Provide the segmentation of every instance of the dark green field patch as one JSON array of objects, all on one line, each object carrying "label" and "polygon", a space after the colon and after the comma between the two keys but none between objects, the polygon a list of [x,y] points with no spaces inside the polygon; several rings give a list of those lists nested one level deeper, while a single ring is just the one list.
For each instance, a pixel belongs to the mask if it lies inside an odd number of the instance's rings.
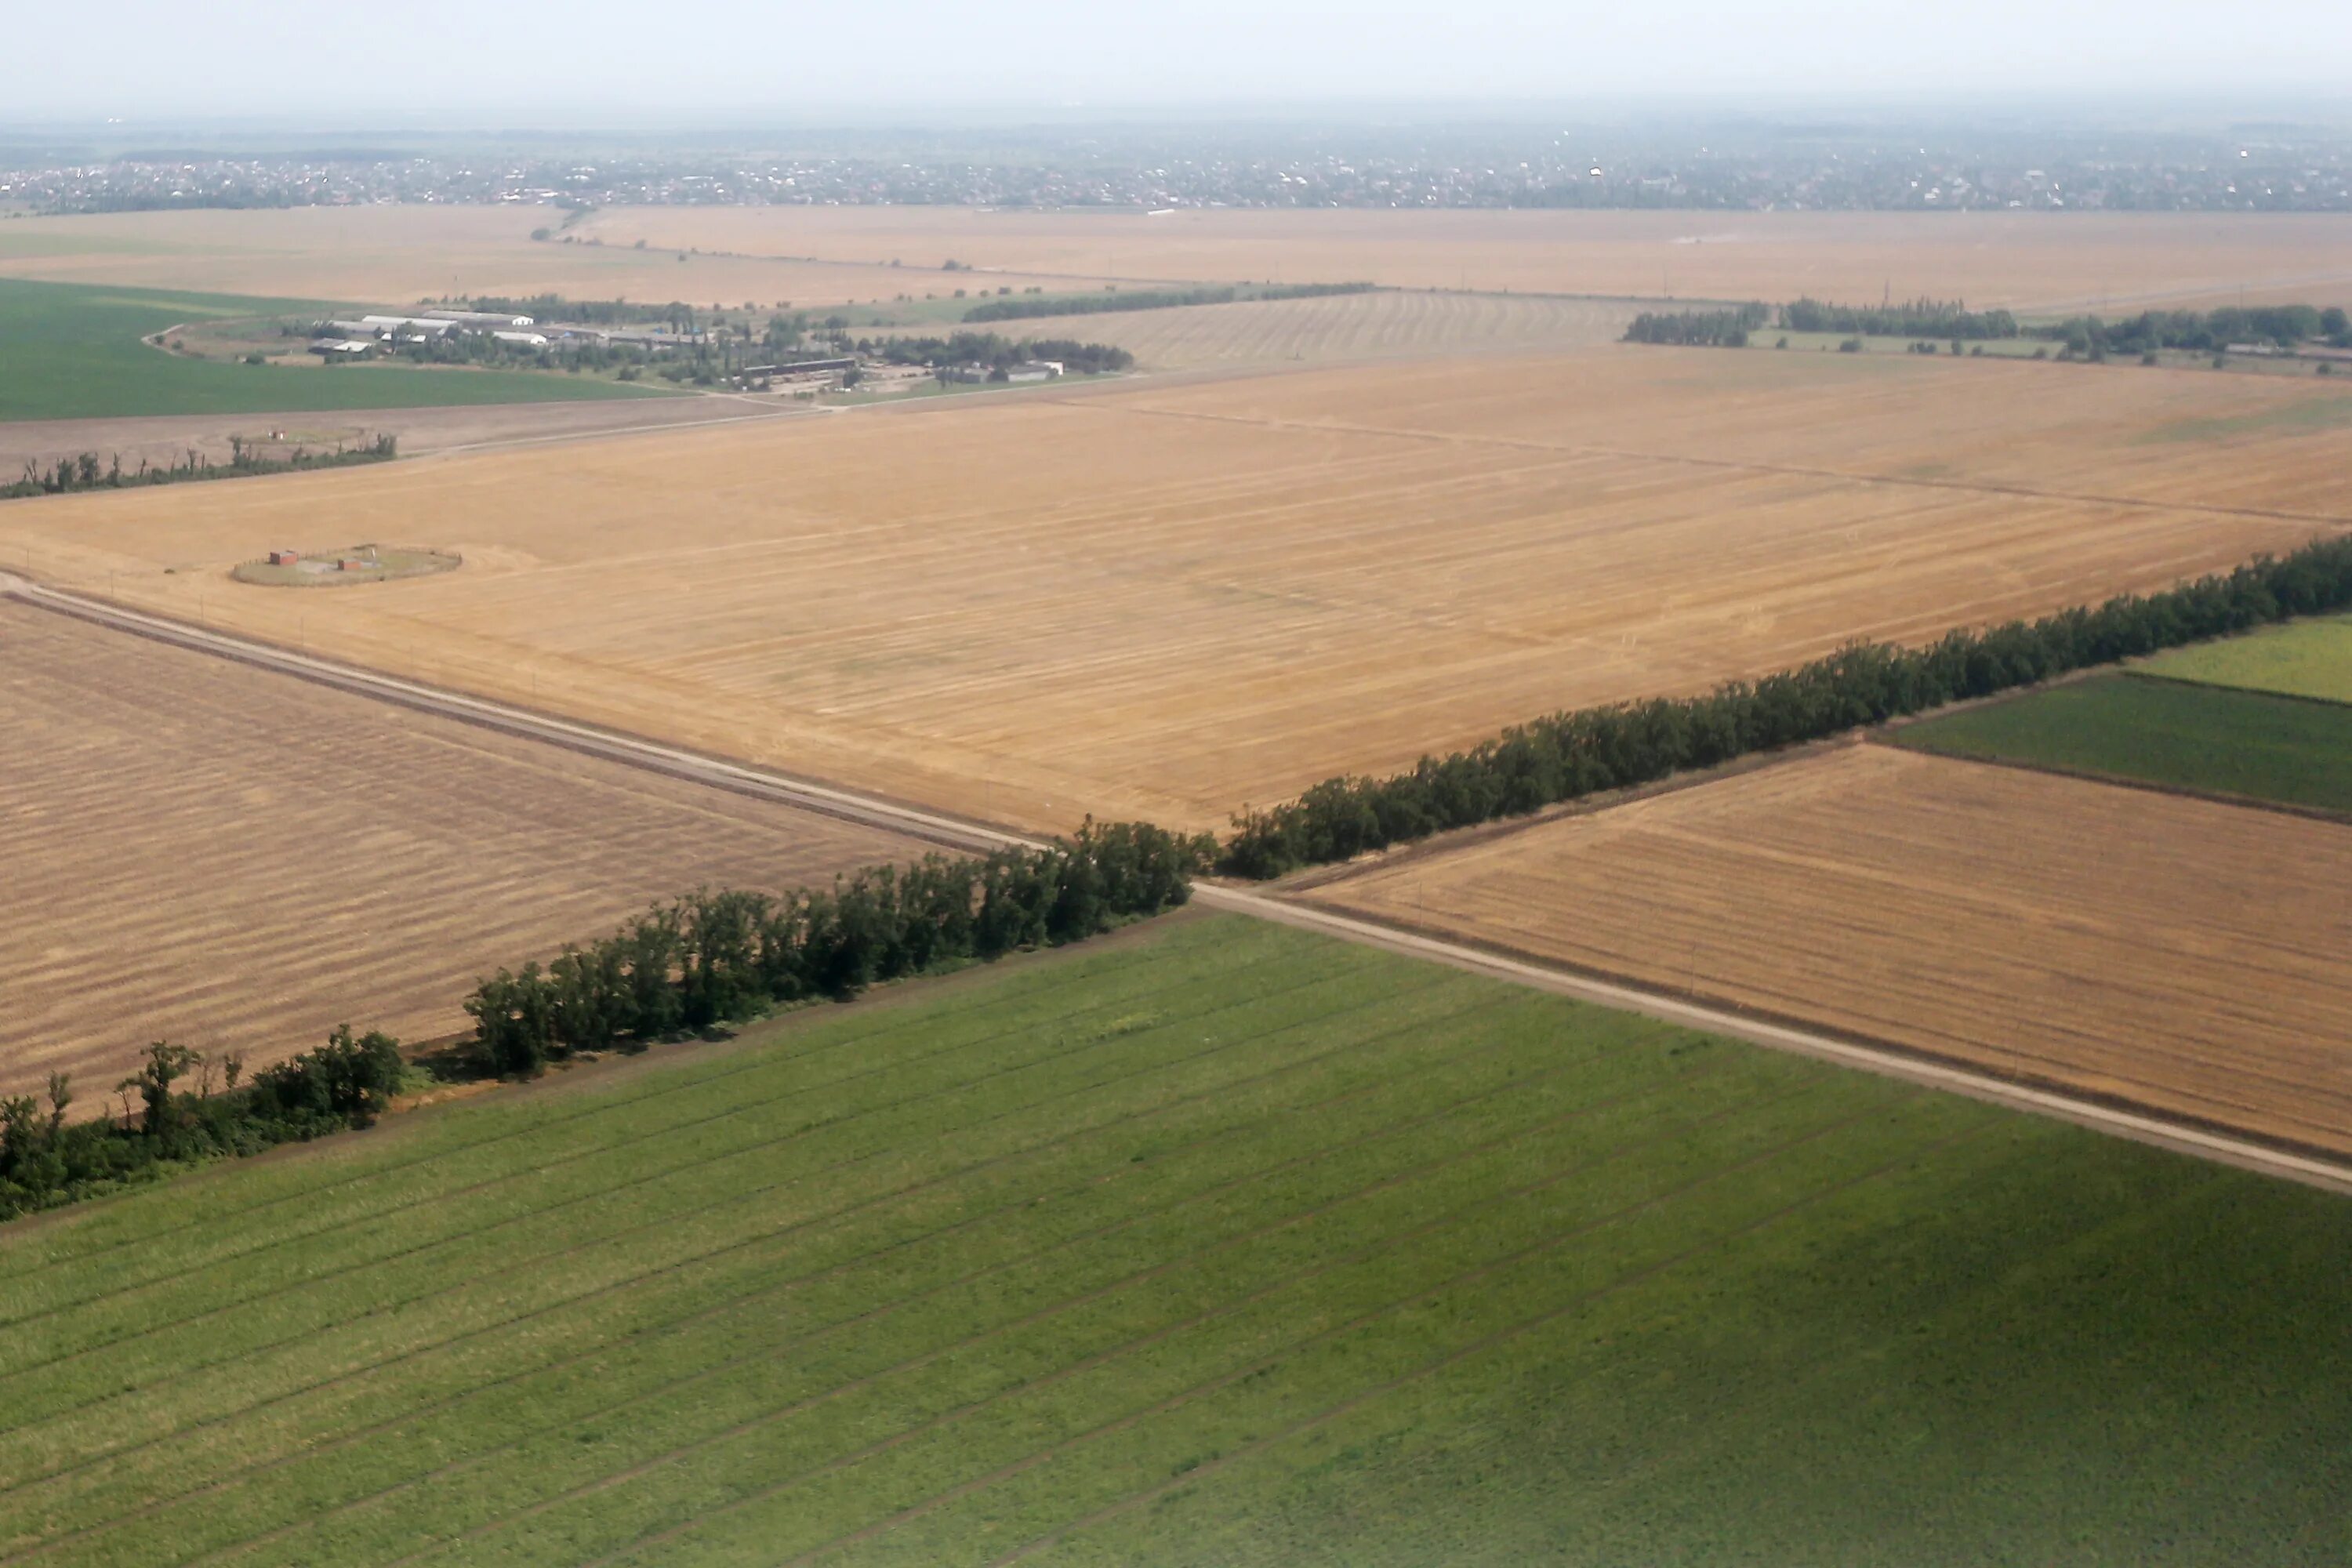
[{"label": "dark green field patch", "polygon": [[292,366],[193,359],[149,347],[142,338],[187,321],[286,315],[315,320],[336,308],[313,302],[0,279],[0,421],[375,409],[577,400],[656,394],[602,380],[562,374],[398,366]]},{"label": "dark green field patch", "polygon": [[1258,922],[1226,917],[1175,920],[1127,941],[782,1021],[729,1049],[398,1118],[383,1129],[0,1230],[0,1557],[46,1564],[998,1563],[2090,1563],[2335,1561],[2352,1549],[2352,1334],[2340,1285],[2352,1206],[2318,1193]]},{"label": "dark green field patch", "polygon": [[2062,685],[1902,727],[1894,739],[1906,747],[1948,756],[2000,761],[2215,795],[2256,799],[2352,814],[2352,708],[2254,692],[2117,674]]}]

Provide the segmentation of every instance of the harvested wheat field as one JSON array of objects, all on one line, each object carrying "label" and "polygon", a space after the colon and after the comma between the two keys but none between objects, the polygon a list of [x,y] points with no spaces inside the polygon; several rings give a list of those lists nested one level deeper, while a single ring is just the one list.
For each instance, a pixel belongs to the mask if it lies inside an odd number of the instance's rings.
[{"label": "harvested wheat field", "polygon": [[2255,1135],[2347,1153],[2352,1141],[2352,830],[2332,823],[1866,744],[1390,862],[1313,889],[1313,901],[1431,927],[1583,968],[1710,997]]},{"label": "harvested wheat field", "polygon": [[1408,288],[1780,301],[1806,295],[1851,302],[1931,296],[1990,309],[2137,310],[2148,305],[2278,300],[2330,303],[2352,295],[2352,218],[2338,215],[1755,213],[1599,211],[1187,210],[1163,214],[958,207],[667,207],[602,209],[575,229],[614,246],[698,247],[707,251],[934,265],[950,257],[983,269],[1150,280],[1325,282],[1365,280]]},{"label": "harvested wheat field", "polygon": [[1024,338],[1066,339],[1109,343],[1129,350],[1146,370],[1190,370],[1465,354],[1496,350],[1559,350],[1619,340],[1638,308],[1630,304],[1562,298],[1386,290],[1371,293],[1030,319],[988,325],[987,330]]},{"label": "harvested wheat field", "polygon": [[[940,270],[938,258],[893,269],[883,265],[687,253],[688,240],[674,247],[531,240],[531,232],[560,224],[562,215],[542,207],[387,205],[259,210],[198,210],[24,218],[0,230],[0,275],[94,284],[391,305],[450,296],[528,297],[550,291],[572,300],[614,300],[772,309],[889,300],[904,292],[946,299],[972,281],[966,273]],[[1078,287],[1068,279],[1009,276],[989,278],[989,287]]]},{"label": "harvested wheat field", "polygon": [[657,776],[92,626],[12,601],[0,600],[0,854],[9,889],[0,921],[0,1095],[28,1089],[56,1068],[74,1071],[89,1110],[151,1039],[244,1052],[255,1066],[313,1045],[340,1022],[425,1038],[466,1026],[459,1005],[474,977],[597,934],[645,902],[705,881],[779,889],[865,863],[914,858],[926,847],[877,831]]},{"label": "harvested wheat field", "polygon": [[[1563,705],[1693,689],[1821,654],[1854,637],[1906,637],[2172,582],[2352,520],[2352,484],[2336,432],[2293,423],[2210,439],[2141,442],[2195,411],[2257,423],[2295,396],[2267,378],[2020,364],[1611,348],[1568,355],[1301,372],[1212,385],[1118,384],[153,491],[55,497],[0,508],[0,564],[170,613],[949,809],[1058,831],[1087,811],[1204,828],[1339,770],[1385,770]],[[383,587],[302,593],[229,583],[229,567],[274,548],[358,541],[457,550],[463,570]],[[1642,450],[1620,446],[1645,409],[1659,425]],[[2062,489],[2020,490],[2045,465]]]}]

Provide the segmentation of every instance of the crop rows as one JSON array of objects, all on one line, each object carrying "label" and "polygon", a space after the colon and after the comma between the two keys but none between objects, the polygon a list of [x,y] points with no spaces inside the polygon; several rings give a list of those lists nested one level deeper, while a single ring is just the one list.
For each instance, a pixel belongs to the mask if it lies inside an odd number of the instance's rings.
[{"label": "crop rows", "polygon": [[1317,900],[1452,931],[1585,967],[1724,1000],[2276,1140],[2337,1152],[2352,1149],[2352,1103],[2333,1043],[2352,1037],[2352,1000],[2342,982],[2352,920],[2340,890],[2352,869],[2352,837],[2340,824],[1866,744],[1400,861],[1318,888]]},{"label": "crop rows", "polygon": [[602,933],[626,913],[699,881],[784,889],[864,864],[912,858],[926,847],[893,835],[656,777],[18,606],[0,606],[10,678],[0,685],[0,791],[13,803],[0,834],[14,893],[0,921],[7,956],[0,961],[0,1093],[34,1089],[55,1068],[76,1072],[83,1111],[94,1110],[142,1045],[159,1037],[206,1051],[241,1051],[252,1068],[316,1044],[340,1022],[418,1037],[456,1032],[467,1022],[457,1005],[475,976]]},{"label": "crop rows", "polygon": [[[1922,1315],[1972,1333],[2020,1312],[2019,1268],[2112,1269],[2111,1247],[2183,1247],[2179,1218],[2228,1199],[2236,1243],[2273,1247],[2232,1279],[2325,1261],[2331,1217],[2249,1192],[2247,1180],[1948,1100],[1232,918],[1181,917],[1134,937],[786,1023],[724,1048],[459,1105],[290,1160],[219,1168],[0,1241],[0,1563],[57,1564],[984,1563],[1133,1554],[1234,1562],[1340,1539],[1326,1505],[1484,1467],[1504,1496],[1535,1498],[1524,1437],[1572,1407],[1591,1439],[1547,1436],[1542,1468],[1586,1488],[1588,1531],[1656,1510],[1609,1495],[1611,1474],[1669,1487],[1720,1437],[1701,1414],[1732,1394],[1801,1429],[1850,1399],[1857,1353],[1914,1354]],[[2128,1342],[2173,1351],[2182,1326],[2155,1308]],[[1854,1294],[1850,1337],[1813,1331],[1822,1302]],[[2273,1430],[2252,1400],[2243,1443]],[[2067,1171],[2063,1203],[2033,1196]]]}]

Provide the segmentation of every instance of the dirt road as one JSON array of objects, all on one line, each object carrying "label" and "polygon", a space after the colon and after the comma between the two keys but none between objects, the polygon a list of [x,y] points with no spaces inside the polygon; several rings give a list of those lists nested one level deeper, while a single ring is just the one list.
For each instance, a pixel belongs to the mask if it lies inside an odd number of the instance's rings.
[{"label": "dirt road", "polygon": [[[1376,921],[1294,903],[1275,893],[1203,882],[1195,896],[1206,907],[1267,919],[1474,973],[1694,1028],[1919,1083],[2324,1189],[2352,1194],[2352,1168],[2098,1103],[2030,1088],[1896,1052],[1759,1019],[1639,987],[1591,978]],[[0,573],[0,595],[12,595],[58,613],[408,706],[734,792],[776,800],[972,853],[1036,842],[992,826],[604,731],[119,607]]]}]

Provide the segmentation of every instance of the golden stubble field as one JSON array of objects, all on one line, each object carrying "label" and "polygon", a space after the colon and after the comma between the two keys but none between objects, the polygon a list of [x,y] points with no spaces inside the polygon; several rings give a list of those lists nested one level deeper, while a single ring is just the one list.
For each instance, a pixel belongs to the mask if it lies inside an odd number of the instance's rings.
[{"label": "golden stubble field", "polygon": [[1166,214],[935,207],[699,207],[608,208],[585,220],[580,231],[624,247],[646,237],[651,245],[865,261],[897,257],[934,266],[945,258],[1014,271],[1134,279],[1320,282],[1367,280],[1404,287],[1623,296],[1788,300],[1805,294],[1853,302],[1927,296],[2028,310],[2126,309],[2198,302],[2352,300],[2352,217],[2337,215],[1739,213],[1616,211],[1186,210]]},{"label": "golden stubble field", "polygon": [[[1205,828],[1339,770],[1388,770],[1558,707],[1696,689],[1821,654],[1855,637],[1906,638],[2172,581],[2301,542],[2352,518],[2338,400],[2263,378],[2116,367],[1612,348],[1572,354],[1314,371],[1194,384],[1138,382],[250,481],[16,502],[0,510],[0,566],[369,664],[999,821],[1065,830],[1087,811]],[[457,549],[462,571],[382,587],[292,591],[231,584],[227,568],[280,543],[312,549],[364,541]]]},{"label": "golden stubble field", "polygon": [[1311,889],[1312,901],[1415,924],[1641,983],[1740,1005],[2037,1081],[2340,1153],[2352,1151],[2352,1001],[2344,956],[2352,950],[2352,831],[2336,823],[1860,745],[1611,808],[1397,858]]},{"label": "golden stubble field", "polygon": [[917,858],[926,847],[889,835],[654,775],[120,634],[0,598],[0,858],[8,895],[0,904],[0,1095],[33,1090],[54,1069],[75,1073],[83,1110],[91,1110],[151,1039],[245,1052],[254,1067],[310,1047],[341,1021],[423,1038],[465,1027],[460,1004],[474,977],[600,934],[633,910],[702,881],[781,890],[866,863]]},{"label": "golden stubble field", "polygon": [[[552,207],[415,205],[258,211],[202,211],[22,218],[0,226],[0,275],[388,304],[454,293],[526,295],[550,289],[575,298],[823,305],[986,285],[1066,291],[1103,282],[1370,281],[1407,288],[1612,296],[1785,300],[1806,294],[1855,302],[1924,295],[2023,309],[2133,310],[2151,305],[2352,299],[2352,216],[2323,215],[1755,213],[1511,211],[1042,211],[942,206],[612,208],[573,225],[573,245],[531,242],[530,233],[562,221]],[[950,258],[983,274],[942,272]]]},{"label": "golden stubble field", "polygon": [[[982,282],[967,273],[938,270],[939,258],[898,268],[874,263],[684,254],[692,241],[670,247],[531,240],[534,229],[559,226],[563,214],[548,207],[412,205],[145,213],[18,219],[0,226],[0,276],[389,306],[451,296],[528,297],[551,291],[573,300],[625,300],[770,309],[888,301],[902,293],[947,299],[960,287],[978,292]],[[1098,280],[1006,275],[987,278],[988,288],[1039,286],[1060,291],[1099,286]]]},{"label": "golden stubble field", "polygon": [[1504,351],[1558,350],[1616,342],[1639,308],[1632,304],[1575,299],[1387,289],[1373,293],[1040,318],[987,324],[982,329],[1021,338],[1074,339],[1126,347],[1145,370],[1193,371],[1402,358],[1432,358]]}]

